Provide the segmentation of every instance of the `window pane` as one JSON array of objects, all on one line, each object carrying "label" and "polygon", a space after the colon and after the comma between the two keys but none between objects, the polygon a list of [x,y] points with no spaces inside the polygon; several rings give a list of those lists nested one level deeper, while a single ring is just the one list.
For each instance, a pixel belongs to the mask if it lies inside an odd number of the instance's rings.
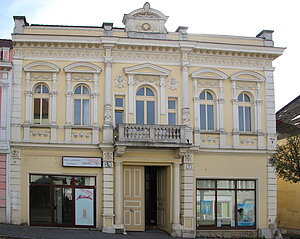
[{"label": "window pane", "polygon": [[212,93],[206,92],[207,94],[207,100],[213,100],[213,98],[211,94]]},{"label": "window pane", "polygon": [[206,130],[206,114],[205,105],[201,104],[200,105],[200,129],[205,130]]},{"label": "window pane", "polygon": [[146,88],[146,96],[154,96],[154,94],[152,90],[148,88]]},{"label": "window pane", "polygon": [[72,180],[72,176],[51,176],[52,182],[52,184],[59,185],[71,185]]},{"label": "window pane", "polygon": [[74,177],[74,183],[75,185],[88,186],[95,186],[95,177],[84,177],[78,176],[80,177]]},{"label": "window pane", "polygon": [[82,85],[83,89],[83,94],[89,94],[89,91],[87,87],[83,86]]},{"label": "window pane", "polygon": [[215,198],[215,191],[209,190],[197,190],[196,208],[197,218],[197,227],[205,226],[207,227],[211,226],[215,226],[215,210],[214,206]]},{"label": "window pane", "polygon": [[215,181],[213,180],[197,180],[197,188],[215,188]]},{"label": "window pane", "polygon": [[235,208],[235,194],[233,190],[218,190],[217,193],[217,227],[224,227],[222,226],[231,227],[235,227],[235,218],[234,214]]},{"label": "window pane", "polygon": [[244,130],[248,131],[251,131],[251,108],[249,107],[245,107],[245,123],[246,129]]},{"label": "window pane", "polygon": [[48,87],[44,85],[42,85],[42,93],[49,93]]},{"label": "window pane", "polygon": [[136,96],[137,95],[140,96],[144,96],[144,88],[140,88],[137,92]]},{"label": "window pane", "polygon": [[168,109],[176,109],[176,105],[175,100],[168,100]]},{"label": "window pane", "polygon": [[239,124],[239,131],[244,131],[244,120],[243,107],[241,106],[239,106],[238,109]]},{"label": "window pane", "polygon": [[240,180],[242,181],[238,181],[237,184],[237,188],[240,189],[255,189],[255,181],[254,181]]},{"label": "window pane", "polygon": [[203,92],[201,93],[199,98],[204,100],[205,98],[205,92]]},{"label": "window pane", "polygon": [[237,220],[238,218],[237,226],[241,227],[244,226],[254,226],[255,224],[255,192],[253,191],[238,191],[237,194]]},{"label": "window pane", "polygon": [[50,180],[49,176],[43,175],[30,175],[30,183],[33,184],[50,184],[51,180]]},{"label": "window pane", "polygon": [[[34,118],[35,122],[33,123],[41,123],[39,122],[40,116],[40,103],[41,99],[39,98],[35,98],[34,101]],[[37,120],[39,121],[36,121]]]},{"label": "window pane", "polygon": [[238,101],[243,102],[243,94],[240,94],[238,97]]},{"label": "window pane", "polygon": [[74,124],[76,125],[80,125],[81,123],[81,100],[77,99],[75,99],[74,102]]},{"label": "window pane", "polygon": [[83,120],[82,124],[85,125],[89,125],[89,100],[85,100],[87,99],[83,100],[83,113],[82,120]]},{"label": "window pane", "polygon": [[36,86],[34,93],[41,93],[41,85],[37,85],[39,86]]},{"label": "window pane", "polygon": [[118,107],[123,107],[123,98],[116,98],[115,101],[115,106]]},{"label": "window pane", "polygon": [[47,98],[43,98],[42,101],[42,119],[48,119],[48,115],[49,99]]},{"label": "window pane", "polygon": [[250,99],[248,95],[244,94],[244,101],[246,102],[250,102]]},{"label": "window pane", "polygon": [[218,190],[220,188],[233,189],[235,188],[235,184],[234,182],[236,181],[230,180],[217,180],[217,186]]},{"label": "window pane", "polygon": [[155,122],[155,102],[153,101],[147,101],[147,124],[154,124]]},{"label": "window pane", "polygon": [[207,114],[208,126],[208,130],[213,130],[214,128],[214,118],[213,105],[207,105]]},{"label": "window pane", "polygon": [[75,90],[75,94],[81,94],[81,86],[78,86]]},{"label": "window pane", "polygon": [[115,123],[116,125],[122,123],[123,123],[123,111],[115,111]]},{"label": "window pane", "polygon": [[176,125],[176,113],[168,113],[168,125]]},{"label": "window pane", "polygon": [[139,124],[144,124],[144,101],[136,101],[136,123]]}]

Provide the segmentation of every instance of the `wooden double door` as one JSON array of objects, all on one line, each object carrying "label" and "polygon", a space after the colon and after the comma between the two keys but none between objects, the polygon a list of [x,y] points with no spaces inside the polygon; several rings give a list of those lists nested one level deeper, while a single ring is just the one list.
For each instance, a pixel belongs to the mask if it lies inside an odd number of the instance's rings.
[{"label": "wooden double door", "polygon": [[123,169],[124,184],[123,189],[123,197],[124,201],[123,208],[124,221],[125,229],[129,231],[143,231],[147,228],[156,228],[164,230],[168,230],[170,209],[169,211],[170,202],[170,167],[165,166],[163,167],[152,166],[154,167],[138,166],[124,166]]}]

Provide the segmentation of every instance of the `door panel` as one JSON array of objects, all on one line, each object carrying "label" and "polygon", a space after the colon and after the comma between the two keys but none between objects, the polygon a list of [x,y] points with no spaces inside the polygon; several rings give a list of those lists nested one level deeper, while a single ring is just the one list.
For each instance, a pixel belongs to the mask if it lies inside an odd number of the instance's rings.
[{"label": "door panel", "polygon": [[144,167],[138,166],[124,166],[124,196],[123,194],[124,200],[124,223],[126,230],[131,231],[144,231],[145,229],[144,203]]},{"label": "door panel", "polygon": [[168,172],[168,171],[170,167],[157,167],[157,227],[158,229],[167,231],[170,220],[169,202],[170,198],[170,187],[169,183],[170,183],[168,176],[170,172]]}]

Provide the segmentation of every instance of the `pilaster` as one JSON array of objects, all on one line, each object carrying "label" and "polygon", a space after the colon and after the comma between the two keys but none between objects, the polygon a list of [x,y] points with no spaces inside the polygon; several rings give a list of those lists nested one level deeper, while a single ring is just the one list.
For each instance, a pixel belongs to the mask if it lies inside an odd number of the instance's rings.
[{"label": "pilaster", "polygon": [[12,148],[11,150],[10,171],[10,191],[11,219],[12,223],[16,224],[20,224],[21,222],[21,154],[20,149],[16,148]]},{"label": "pilaster", "polygon": [[105,146],[101,147],[101,148],[103,152],[103,166],[102,185],[103,211],[102,209],[103,215],[102,213],[103,219],[103,226],[102,231],[108,233],[115,233],[114,224],[114,178],[113,157],[113,147]]}]

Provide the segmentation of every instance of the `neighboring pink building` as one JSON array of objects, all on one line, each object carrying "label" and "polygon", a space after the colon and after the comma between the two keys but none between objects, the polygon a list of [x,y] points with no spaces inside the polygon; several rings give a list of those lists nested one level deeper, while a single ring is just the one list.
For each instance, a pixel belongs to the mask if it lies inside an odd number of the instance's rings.
[{"label": "neighboring pink building", "polygon": [[12,41],[8,40],[0,39],[0,222],[10,222],[9,201],[9,176],[9,164],[6,162],[9,162],[10,152],[9,142],[10,134],[10,110],[11,106],[10,99],[10,93],[12,78]]}]

